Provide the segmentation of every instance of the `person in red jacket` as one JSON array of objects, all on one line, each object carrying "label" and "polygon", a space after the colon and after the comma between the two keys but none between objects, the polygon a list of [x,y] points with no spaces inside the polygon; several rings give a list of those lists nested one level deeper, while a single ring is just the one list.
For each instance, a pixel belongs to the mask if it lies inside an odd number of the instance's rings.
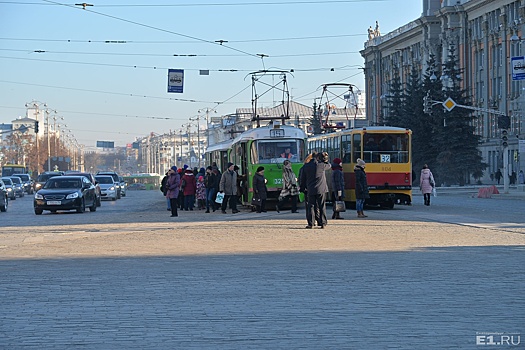
[{"label": "person in red jacket", "polygon": [[194,173],[191,169],[187,169],[181,181],[181,189],[184,195],[184,210],[186,211],[190,210],[193,211],[194,206],[195,202],[196,186],[196,181]]}]

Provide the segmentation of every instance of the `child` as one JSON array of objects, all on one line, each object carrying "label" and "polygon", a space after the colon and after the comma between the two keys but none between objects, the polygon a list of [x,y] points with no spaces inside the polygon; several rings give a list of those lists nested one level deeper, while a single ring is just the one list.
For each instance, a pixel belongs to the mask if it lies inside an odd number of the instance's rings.
[{"label": "child", "polygon": [[204,182],[204,178],[203,175],[198,177],[196,194],[198,206],[198,210],[205,209],[206,205],[206,187]]}]

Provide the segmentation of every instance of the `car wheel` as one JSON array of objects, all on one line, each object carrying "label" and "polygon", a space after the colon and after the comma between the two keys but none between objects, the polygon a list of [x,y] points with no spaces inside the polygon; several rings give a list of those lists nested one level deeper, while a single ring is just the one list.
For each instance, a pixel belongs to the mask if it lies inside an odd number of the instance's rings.
[{"label": "car wheel", "polygon": [[94,199],[91,207],[89,208],[90,212],[95,212],[97,208],[97,201],[98,200]]},{"label": "car wheel", "polygon": [[8,200],[6,197],[5,202],[5,204],[1,206],[0,207],[0,211],[2,212],[6,212],[8,207]]},{"label": "car wheel", "polygon": [[84,199],[82,199],[81,204],[79,208],[76,209],[77,213],[84,213],[85,211],[85,204]]},{"label": "car wheel", "polygon": [[44,212],[43,211],[42,209],[36,209],[35,207],[34,211],[36,215],[40,215]]},{"label": "car wheel", "polygon": [[114,197],[110,200],[115,201],[118,199],[115,197]]}]

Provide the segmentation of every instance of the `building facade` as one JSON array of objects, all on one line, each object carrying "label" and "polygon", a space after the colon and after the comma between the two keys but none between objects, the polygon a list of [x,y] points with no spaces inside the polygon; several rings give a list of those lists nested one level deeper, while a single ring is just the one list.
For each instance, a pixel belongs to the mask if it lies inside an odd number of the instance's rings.
[{"label": "building facade", "polygon": [[[450,48],[454,46],[459,62],[459,68],[462,72],[462,86],[471,98],[472,106],[487,110],[497,110],[510,116],[511,124],[509,130],[509,146],[506,150],[509,161],[507,169],[509,174],[525,169],[525,153],[521,165],[518,149],[520,140],[525,138],[523,120],[525,113],[525,82],[512,79],[511,59],[525,54],[525,47],[522,47],[522,37],[525,21],[525,0],[423,0],[423,12],[421,17],[385,35],[369,33],[369,38],[361,54],[365,61],[366,107],[367,119],[373,124],[380,124],[388,116],[387,99],[395,71],[399,72],[401,83],[405,85],[414,66],[423,76],[431,55],[436,59],[437,74],[442,74],[440,67],[446,61]],[[480,148],[484,160],[489,166],[481,181],[487,181],[490,175],[503,167],[503,149],[500,144],[501,134],[497,121],[498,115],[488,112],[474,111],[478,117],[475,122],[476,133],[481,136]],[[424,119],[423,107],[420,114]]]}]

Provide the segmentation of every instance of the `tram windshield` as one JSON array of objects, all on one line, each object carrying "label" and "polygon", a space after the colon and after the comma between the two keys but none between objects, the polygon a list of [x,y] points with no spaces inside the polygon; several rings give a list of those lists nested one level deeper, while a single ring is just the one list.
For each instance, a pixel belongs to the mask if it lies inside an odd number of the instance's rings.
[{"label": "tram windshield", "polygon": [[409,135],[405,133],[394,133],[390,134],[386,133],[377,134],[369,133],[364,134],[363,147],[363,159],[368,163],[405,163],[409,162]]},{"label": "tram windshield", "polygon": [[304,158],[304,140],[293,139],[295,140],[260,140],[253,143],[252,148],[252,157],[254,164],[258,161],[259,164],[281,163],[287,159],[293,162],[303,162]]}]

